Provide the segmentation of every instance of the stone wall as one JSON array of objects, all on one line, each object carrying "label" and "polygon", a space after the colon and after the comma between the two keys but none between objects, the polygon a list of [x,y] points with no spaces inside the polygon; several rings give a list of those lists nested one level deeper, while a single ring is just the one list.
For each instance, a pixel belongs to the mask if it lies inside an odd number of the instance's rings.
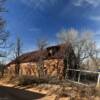
[{"label": "stone wall", "polygon": [[[44,60],[44,71],[45,75],[52,76],[58,76],[61,77],[58,75],[61,75],[63,70],[63,60],[59,59],[61,60],[57,59],[53,59],[49,60]],[[27,75],[30,76],[28,75],[34,76],[38,76],[37,64],[34,62],[35,63],[30,62],[28,63],[21,63],[20,66],[20,75]],[[13,75],[15,75],[15,64],[10,65],[7,69],[8,71],[8,74]]]},{"label": "stone wall", "polygon": [[51,60],[45,60],[44,63],[45,71],[48,76],[60,76],[58,75],[62,74],[63,68],[63,60],[55,59]]}]

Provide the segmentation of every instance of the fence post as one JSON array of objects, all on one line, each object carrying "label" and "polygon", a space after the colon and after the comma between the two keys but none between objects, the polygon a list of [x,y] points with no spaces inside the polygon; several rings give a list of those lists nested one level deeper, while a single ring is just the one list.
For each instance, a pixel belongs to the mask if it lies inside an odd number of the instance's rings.
[{"label": "fence post", "polygon": [[96,86],[97,88],[100,87],[100,73],[98,74],[97,85]]},{"label": "fence post", "polygon": [[81,70],[79,71],[78,80],[78,84],[80,82]]}]

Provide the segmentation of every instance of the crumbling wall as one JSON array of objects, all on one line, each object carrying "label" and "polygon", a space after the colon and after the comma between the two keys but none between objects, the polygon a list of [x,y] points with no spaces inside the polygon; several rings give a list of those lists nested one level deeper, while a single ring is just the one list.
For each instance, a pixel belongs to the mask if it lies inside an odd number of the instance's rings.
[{"label": "crumbling wall", "polygon": [[[52,76],[56,76],[60,77],[61,73],[62,75],[63,67],[63,60],[61,59],[52,59],[48,60],[44,60],[44,71],[45,75]],[[27,63],[21,63],[20,66],[20,70],[19,75],[27,75],[30,76],[28,75],[34,76],[38,76],[37,63],[35,62],[31,62]],[[13,75],[14,77],[15,73],[15,64],[10,65],[7,69],[8,71],[8,74]]]}]

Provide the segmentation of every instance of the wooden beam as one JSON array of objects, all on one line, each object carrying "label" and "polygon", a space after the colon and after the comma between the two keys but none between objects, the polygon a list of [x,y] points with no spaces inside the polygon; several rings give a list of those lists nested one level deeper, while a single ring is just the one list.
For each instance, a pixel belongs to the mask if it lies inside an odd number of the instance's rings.
[{"label": "wooden beam", "polygon": [[85,85],[87,84],[80,83],[80,79],[81,75],[82,72],[87,73],[99,74],[98,75],[98,79],[97,80],[96,87],[99,87],[100,89],[100,72],[92,71],[85,70],[73,69],[67,69],[67,70],[79,72],[78,79],[78,81],[74,81],[70,80],[68,81],[79,84]]},{"label": "wooden beam", "polygon": [[72,69],[66,69],[68,70],[77,71],[81,72],[79,71],[89,73],[100,74],[100,72],[92,71],[84,70]]}]

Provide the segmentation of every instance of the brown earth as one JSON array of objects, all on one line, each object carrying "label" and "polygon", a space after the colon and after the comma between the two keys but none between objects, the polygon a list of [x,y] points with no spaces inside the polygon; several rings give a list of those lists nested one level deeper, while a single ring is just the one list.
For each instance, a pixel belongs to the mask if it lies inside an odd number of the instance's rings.
[{"label": "brown earth", "polygon": [[100,90],[96,96],[95,93],[96,95],[96,91],[91,92],[91,88],[89,91],[89,88],[78,88],[74,86],[67,86],[63,88],[66,90],[62,90],[64,89],[58,85],[44,84],[38,85],[34,85],[22,86],[24,87],[20,86],[16,86],[15,84],[8,84],[1,81],[0,82],[0,100],[100,100]]}]

